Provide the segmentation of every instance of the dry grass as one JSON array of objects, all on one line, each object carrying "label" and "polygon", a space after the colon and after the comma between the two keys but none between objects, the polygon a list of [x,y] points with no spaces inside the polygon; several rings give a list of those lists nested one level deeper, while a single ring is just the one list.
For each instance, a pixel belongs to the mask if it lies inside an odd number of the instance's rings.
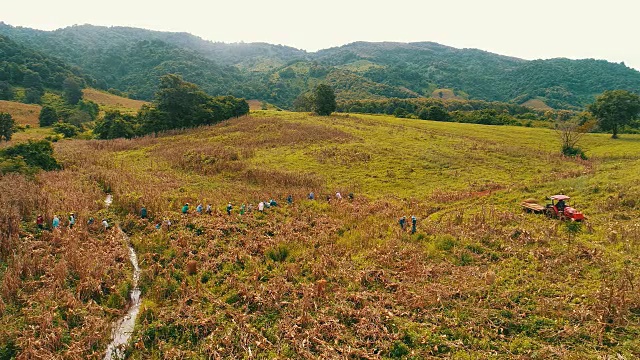
[{"label": "dry grass", "polygon": [[262,110],[262,103],[260,100],[256,100],[252,99],[253,100],[247,100],[248,105],[249,103],[250,110],[254,111],[257,110]]},{"label": "dry grass", "polygon": [[449,89],[437,89],[432,92],[431,97],[441,99],[447,100],[452,99],[461,99],[460,97],[456,96],[453,90]]},{"label": "dry grass", "polygon": [[[74,359],[101,358],[112,319],[119,314],[125,300],[118,290],[127,284],[128,267],[126,247],[115,233],[102,233],[85,225],[89,216],[99,217],[101,205],[98,201],[103,195],[99,188],[71,171],[43,173],[35,181],[16,176],[5,176],[0,179],[0,216],[2,223],[0,237],[1,250],[0,255],[1,270],[0,295],[3,310],[0,316],[0,349],[7,352],[10,344],[20,350],[18,358],[65,358]],[[40,232],[36,230],[33,220],[38,212],[44,215],[46,224],[50,224],[54,214],[60,214],[63,226],[61,230]],[[72,231],[66,227],[66,218],[69,211],[77,212],[79,221]]]},{"label": "dry grass", "polygon": [[520,105],[527,107],[537,110],[554,110],[540,99],[531,99]]},{"label": "dry grass", "polygon": [[128,110],[131,112],[137,112],[143,105],[148,104],[147,102],[138,100],[130,99],[122,97],[116,95],[90,88],[83,89],[83,97],[109,109],[117,109]]},{"label": "dry grass", "polygon": [[17,124],[24,125],[29,125],[32,127],[39,127],[39,116],[41,109],[41,105],[30,104],[26,104],[15,102],[0,100],[0,112],[5,112],[10,114]]}]

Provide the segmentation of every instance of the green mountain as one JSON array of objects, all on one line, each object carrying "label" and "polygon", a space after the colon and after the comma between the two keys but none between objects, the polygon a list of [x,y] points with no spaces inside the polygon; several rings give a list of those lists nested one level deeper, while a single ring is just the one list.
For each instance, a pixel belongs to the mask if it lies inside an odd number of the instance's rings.
[{"label": "green mountain", "polygon": [[70,66],[63,61],[54,57],[52,57],[18,44],[7,37],[0,35],[0,100],[11,100],[15,97],[15,92],[14,88],[24,88],[41,94],[45,88],[61,89],[66,78],[73,77],[79,79],[83,82],[90,84],[94,82],[93,78],[87,76],[78,68]]},{"label": "green mountain", "polygon": [[129,93],[134,98],[149,99],[156,90],[159,76],[172,72],[181,74],[187,81],[194,82],[213,95],[228,94],[267,101],[289,108],[297,96],[323,82],[334,85],[339,100],[430,97],[435,89],[449,89],[465,98],[490,101],[499,101],[520,104],[532,99],[539,100],[555,108],[579,108],[593,101],[595,96],[607,89],[624,89],[640,93],[640,72],[625,66],[601,60],[578,60],[558,59],[529,61],[495,54],[475,49],[459,49],[430,42],[408,43],[379,43],[359,42],[311,53],[285,46],[262,43],[227,44],[207,41],[187,33],[171,33],[124,27],[74,26],[53,31],[44,31],[11,26],[0,22],[0,33],[23,45],[75,65],[96,79],[96,86],[106,89],[113,88]]}]

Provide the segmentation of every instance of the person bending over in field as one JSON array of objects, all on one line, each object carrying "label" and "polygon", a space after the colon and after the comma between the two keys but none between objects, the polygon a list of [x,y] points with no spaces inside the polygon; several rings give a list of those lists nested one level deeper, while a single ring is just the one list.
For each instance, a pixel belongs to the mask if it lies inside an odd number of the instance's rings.
[{"label": "person bending over in field", "polygon": [[140,212],[140,216],[142,219],[146,219],[148,215],[148,212],[145,206],[143,205]]},{"label": "person bending over in field", "polygon": [[109,225],[106,219],[103,219],[102,222],[102,224],[104,231],[108,231],[107,230],[109,227]]},{"label": "person bending over in field", "polygon": [[60,220],[58,216],[56,215],[54,215],[54,217],[52,221],[52,225],[53,229],[57,229],[60,225]]},{"label": "person bending over in field", "polygon": [[405,228],[406,222],[406,218],[407,217],[403,216],[399,219],[399,224],[402,230],[406,229]]},{"label": "person bending over in field", "polygon": [[44,219],[42,215],[38,215],[36,220],[37,228],[41,230],[44,229]]},{"label": "person bending over in field", "polygon": [[226,208],[227,214],[230,215],[231,215],[231,212],[233,207],[231,203],[228,203],[227,207]]},{"label": "person bending over in field", "polygon": [[70,213],[69,220],[69,228],[72,229],[75,224],[76,220],[75,215],[74,213]]},{"label": "person bending over in field", "polygon": [[187,214],[189,210],[189,203],[185,203],[185,204],[182,208],[182,213],[183,215],[187,215]]},{"label": "person bending over in field", "polygon": [[198,204],[196,208],[197,213],[200,214],[202,213],[203,209],[203,208],[202,204]]},{"label": "person bending over in field", "polygon": [[211,215],[212,213],[212,208],[211,204],[208,204],[205,211],[207,213],[205,214]]}]

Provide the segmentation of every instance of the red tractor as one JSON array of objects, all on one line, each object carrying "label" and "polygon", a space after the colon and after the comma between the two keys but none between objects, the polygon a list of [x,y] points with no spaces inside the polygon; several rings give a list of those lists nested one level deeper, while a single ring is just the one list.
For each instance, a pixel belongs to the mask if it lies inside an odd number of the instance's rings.
[{"label": "red tractor", "polygon": [[584,214],[569,206],[566,202],[571,197],[564,195],[555,195],[548,198],[552,201],[545,206],[532,202],[525,201],[520,205],[528,212],[543,213],[550,218],[556,218],[561,220],[582,221],[586,220]]}]

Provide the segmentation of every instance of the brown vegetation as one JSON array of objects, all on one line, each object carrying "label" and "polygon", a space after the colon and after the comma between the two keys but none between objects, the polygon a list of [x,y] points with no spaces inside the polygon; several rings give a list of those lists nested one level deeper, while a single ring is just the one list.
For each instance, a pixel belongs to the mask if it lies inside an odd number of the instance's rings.
[{"label": "brown vegetation", "polygon": [[112,108],[125,108],[138,111],[143,105],[148,104],[148,103],[144,101],[126,98],[109,93],[90,88],[85,88],[87,89],[83,89],[83,98],[94,102],[100,105]]},{"label": "brown vegetation", "polygon": [[5,112],[10,114],[17,124],[24,125],[28,125],[32,127],[39,127],[39,117],[41,106],[33,104],[26,104],[15,102],[0,100],[0,112]]}]

